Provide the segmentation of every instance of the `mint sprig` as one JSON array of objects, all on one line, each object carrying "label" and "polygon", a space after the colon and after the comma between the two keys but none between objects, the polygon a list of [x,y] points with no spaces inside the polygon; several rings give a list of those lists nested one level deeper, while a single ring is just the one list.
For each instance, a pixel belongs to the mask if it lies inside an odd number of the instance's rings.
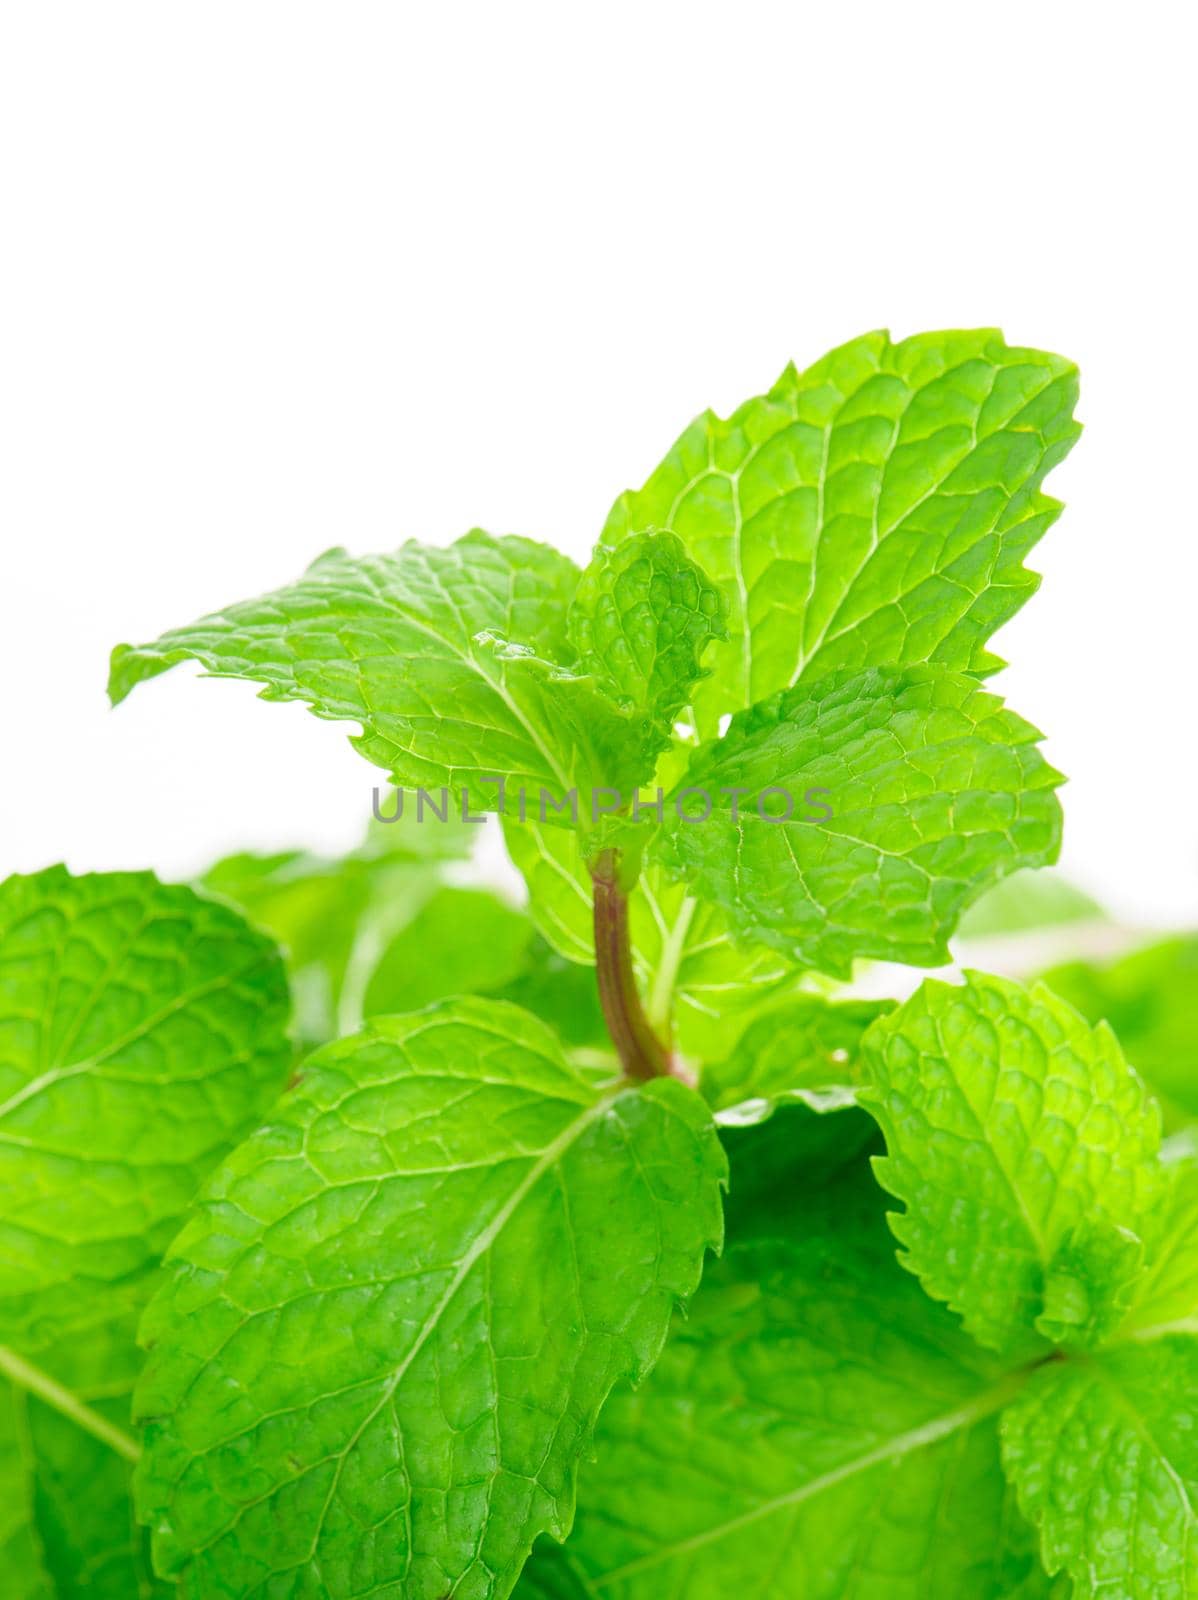
[{"label": "mint sprig", "polygon": [[[135,873],[74,878],[61,869],[0,885],[0,1591],[30,1600],[179,1593],[190,1600],[644,1600],[793,1595],[809,1600],[1154,1600],[1197,1593],[1198,1185],[1191,1153],[1185,941],[1108,968],[1072,969],[1030,986],[979,974],[922,984],[873,968],[867,1000],[842,990],[867,960],[942,965],[963,913],[989,891],[1056,858],[1060,783],[1033,727],[985,687],[993,635],[1036,587],[1026,557],[1060,511],[1042,481],[1075,441],[1073,365],[982,331],[858,338],[731,414],[697,418],[643,486],[620,497],[584,570],[543,543],[474,531],[448,547],[322,556],[295,582],[113,654],[112,700],[185,659],[356,726],[356,747],[401,790],[406,809],[344,858],[229,856],[190,890]],[[529,904],[464,881],[475,816],[497,811]],[[1024,890],[975,918],[975,931],[1043,918]],[[1170,1142],[1137,1066],[1169,1094]],[[420,789],[448,821],[420,820]]]}]

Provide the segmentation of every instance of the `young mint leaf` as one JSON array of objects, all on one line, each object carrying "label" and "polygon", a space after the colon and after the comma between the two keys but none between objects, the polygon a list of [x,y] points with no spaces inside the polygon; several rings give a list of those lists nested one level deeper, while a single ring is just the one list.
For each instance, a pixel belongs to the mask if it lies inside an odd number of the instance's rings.
[{"label": "young mint leaf", "polygon": [[597,1428],[595,1456],[580,1471],[578,1519],[565,1551],[590,1593],[608,1600],[718,1600],[799,1596],[806,1600],[938,1600],[1048,1592],[1027,1530],[1011,1504],[998,1459],[997,1415],[1024,1380],[978,1349],[895,1265],[875,1187],[861,1167],[823,1189],[769,1197],[709,1269],[686,1317],[677,1319],[658,1367],[642,1387],[613,1394]]},{"label": "young mint leaf", "polygon": [[[794,965],[771,948],[735,944],[727,917],[719,905],[695,900],[681,883],[650,862],[630,895],[629,917],[634,969],[654,1024],[664,1033],[672,1030],[674,1044],[684,1055],[704,1061],[725,1055],[755,1012],[794,986],[800,976]],[[568,960],[594,966],[592,885],[579,839],[564,830],[508,820],[504,830],[508,851],[530,889],[529,912],[542,935]]]},{"label": "young mint leaf", "polygon": [[1126,1345],[1079,1362],[1044,1366],[1002,1419],[1003,1460],[1025,1513],[1039,1527],[1044,1562],[1049,1572],[1068,1571],[1078,1600],[1184,1600],[1198,1592],[1198,1344],[1185,1336]]},{"label": "young mint leaf", "polygon": [[656,531],[632,535],[613,548],[602,545],[582,577],[569,616],[569,631],[583,672],[589,673],[622,709],[646,715],[663,748],[703,671],[701,661],[707,642],[727,638],[728,599],[703,575],[673,533]]},{"label": "young mint leaf", "polygon": [[76,877],[54,868],[0,884],[0,1478],[4,1525],[0,1538],[0,1593],[29,1594],[116,1600],[166,1593],[151,1580],[147,1551],[131,1517],[129,1473],[138,1448],[130,1430],[130,1396],[139,1361],[134,1331],[162,1252],[208,1169],[251,1127],[284,1084],[291,1060],[283,967],[272,945],[229,909],[141,872]]},{"label": "young mint leaf", "polygon": [[861,1079],[860,1051],[863,1037],[870,1024],[893,1008],[893,1001],[832,1001],[809,993],[784,1001],[750,1024],[729,1056],[702,1069],[699,1088],[719,1119],[742,1125],[767,1118],[782,1103],[801,1102],[818,1111],[854,1104]]},{"label": "young mint leaf", "polygon": [[182,1593],[317,1592],[332,1599],[452,1593],[496,1600],[509,1594],[537,1533],[565,1536],[572,1520],[575,1464],[613,1382],[645,1373],[658,1354],[672,1304],[695,1289],[705,1248],[718,1244],[724,1158],[703,1103],[676,1081],[661,1079],[641,1089],[601,1083],[569,1066],[554,1038],[531,1016],[497,1002],[461,1000],[405,1018],[386,1018],[308,1058],[299,1088],[227,1162],[172,1251],[173,1271],[142,1325],[151,1353],[138,1395],[147,1435],[139,1507],[154,1530],[159,1569],[180,1579]]},{"label": "young mint leaf", "polygon": [[496,538],[476,530],[444,550],[409,542],[394,554],[353,559],[339,549],[320,557],[297,583],[170,632],[148,646],[119,645],[113,654],[109,691],[115,705],[137,684],[188,658],[199,661],[210,675],[248,678],[264,684],[263,699],[305,701],[318,716],[360,722],[354,746],[401,786],[466,792],[473,812],[500,809],[498,778],[537,797],[542,786],[558,797],[595,786],[631,787],[647,775],[644,750],[625,719],[589,680],[567,670],[566,610],[577,583],[578,571],[564,555],[524,538]]},{"label": "young mint leaf", "polygon": [[738,711],[799,681],[837,669],[935,662],[955,670],[983,674],[1001,663],[984,648],[992,633],[1018,610],[1039,582],[1022,562],[1062,509],[1038,489],[1047,471],[1065,456],[1081,431],[1070,415],[1077,395],[1077,369],[1058,355],[1006,346],[996,330],[926,333],[893,345],[886,333],[871,333],[835,350],[804,373],[788,367],[769,394],[746,402],[725,421],[705,412],[685,431],[643,488],[620,497],[602,535],[611,544],[648,525],[674,529],[701,567],[731,596],[730,642],[712,654],[713,675],[696,690],[695,705],[702,731],[713,734],[720,714]]},{"label": "young mint leaf", "polygon": [[1008,980],[970,973],[961,987],[927,980],[908,1002],[873,1025],[864,1042],[871,1085],[861,1096],[882,1127],[889,1155],[875,1163],[878,1180],[907,1207],[890,1221],[905,1250],[901,1258],[933,1297],[948,1302],[983,1346],[1025,1353],[1046,1335],[1084,1346],[1108,1331],[1112,1312],[1127,1304],[1127,1255],[1116,1248],[1115,1229],[1138,1233],[1164,1182],[1157,1160],[1160,1118],[1107,1027],[1093,1028],[1042,985],[1028,989]]},{"label": "young mint leaf", "polygon": [[1115,1030],[1130,1062],[1142,1073],[1162,1101],[1166,1126],[1172,1130],[1198,1117],[1198,971],[1198,934],[1182,934],[1155,942],[1108,962],[1074,962],[1058,965],[1043,974],[1043,981],[1094,1023],[1105,1018]]},{"label": "young mint leaf", "polygon": [[739,936],[770,944],[794,961],[847,978],[854,958],[870,956],[928,966],[948,961],[947,940],[962,909],[986,887],[1017,868],[1052,861],[1059,847],[1061,816],[1054,790],[1061,780],[1038,751],[1038,732],[964,675],[916,667],[828,677],[787,691],[736,716],[724,738],[700,748],[670,801],[654,847],[667,867],[687,878],[695,895],[721,905]]}]

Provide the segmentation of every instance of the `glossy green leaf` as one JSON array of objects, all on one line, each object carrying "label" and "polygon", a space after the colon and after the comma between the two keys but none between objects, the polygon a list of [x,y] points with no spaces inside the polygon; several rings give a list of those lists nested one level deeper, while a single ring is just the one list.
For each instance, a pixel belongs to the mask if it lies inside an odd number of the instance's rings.
[{"label": "glossy green leaf", "polygon": [[48,1343],[93,1320],[97,1307],[78,1285],[109,1285],[112,1293],[134,1300],[206,1172],[248,1129],[284,1085],[291,1057],[284,1035],[288,997],[275,947],[229,909],[144,873],[71,876],[61,867],[30,876],[9,878],[0,888],[0,1340]]},{"label": "glossy green leaf", "polygon": [[386,1018],[308,1058],[300,1087],[226,1164],[172,1251],[173,1271],[143,1324],[151,1355],[138,1393],[147,1439],[139,1507],[154,1529],[157,1560],[187,1598],[217,1593],[432,1600],[443,1594],[498,1600],[509,1593],[538,1532],[564,1536],[572,1521],[575,1465],[613,1382],[645,1373],[660,1350],[672,1304],[695,1289],[705,1248],[719,1243],[723,1155],[703,1103],[674,1080],[639,1089],[604,1083],[569,1066],[553,1036],[531,1016],[499,1003],[465,999],[404,1018]]},{"label": "glossy green leaf", "polygon": [[394,554],[353,559],[339,549],[320,557],[297,583],[171,631],[152,644],[114,650],[109,689],[115,704],[135,686],[185,659],[197,660],[210,675],[251,679],[264,684],[263,699],[305,701],[320,717],[357,721],[363,731],[351,740],[364,757],[386,770],[396,786],[451,789],[455,806],[465,790],[472,812],[501,809],[499,780],[536,798],[543,787],[559,799],[578,787],[585,816],[592,785],[630,788],[652,770],[627,721],[588,678],[571,673],[564,620],[579,574],[567,557],[532,541],[474,531],[444,550],[409,542]]},{"label": "glossy green leaf", "polygon": [[1160,1118],[1108,1028],[1094,1029],[1042,985],[1026,989],[1007,980],[970,973],[962,986],[928,980],[904,1006],[874,1024],[864,1042],[871,1085],[861,1096],[881,1124],[889,1154],[875,1164],[879,1181],[906,1206],[891,1222],[906,1251],[901,1258],[933,1297],[947,1301],[982,1345],[1015,1352],[1033,1350],[1043,1336],[1084,1346],[1105,1337],[1126,1307],[1137,1265],[1115,1234],[1136,1234],[1163,1191],[1164,1175],[1157,1162]]},{"label": "glossy green leaf", "polygon": [[1130,1344],[1084,1362],[1044,1367],[1003,1419],[1003,1459],[1024,1511],[1039,1528],[1047,1570],[1071,1575],[1078,1600],[1189,1600],[1198,1589],[1198,1345],[1191,1336]]},{"label": "glossy green leaf", "polygon": [[143,873],[73,877],[60,867],[0,884],[0,1500],[0,1594],[53,1599],[127,1600],[165,1593],[151,1578],[144,1536],[133,1521],[129,1476],[137,1448],[130,1426],[130,1396],[139,1361],[134,1326],[153,1285],[159,1258],[207,1171],[254,1123],[283,1086],[290,1065],[285,982],[275,948],[231,910]]},{"label": "glossy green leaf", "polygon": [[657,1369],[642,1387],[614,1394],[598,1426],[595,1457],[580,1473],[578,1520],[565,1552],[591,1595],[606,1599],[773,1600],[940,1600],[1047,1593],[1028,1531],[1012,1504],[999,1464],[996,1417],[1024,1380],[981,1351],[896,1267],[876,1189],[860,1168],[837,1183],[763,1205],[730,1240],[723,1259],[710,1268],[686,1318],[678,1318]]},{"label": "glossy green leaf", "polygon": [[721,905],[739,936],[767,943],[797,962],[837,976],[848,976],[857,957],[878,957],[927,967],[948,962],[947,941],[964,906],[1008,872],[1053,860],[1060,845],[1061,813],[1054,791],[1061,779],[1038,751],[1039,733],[967,676],[917,666],[903,671],[878,670],[801,685],[736,716],[722,740],[700,747],[672,798],[654,848],[667,867],[684,876],[699,899]]},{"label": "glossy green leaf", "polygon": [[769,393],[744,403],[724,421],[707,411],[692,423],[641,489],[623,494],[609,516],[603,538],[610,543],[648,525],[673,529],[705,572],[731,597],[730,642],[712,652],[713,675],[699,687],[695,705],[704,733],[713,733],[720,714],[738,711],[799,681],[844,668],[935,662],[955,670],[984,673],[999,665],[985,643],[1033,592],[1039,580],[1022,562],[1062,509],[1039,489],[1045,474],[1065,455],[1081,431],[1071,415],[1077,392],[1077,369],[1058,355],[1007,346],[995,330],[926,333],[894,344],[885,333],[871,333],[838,348],[803,373],[789,366]]}]

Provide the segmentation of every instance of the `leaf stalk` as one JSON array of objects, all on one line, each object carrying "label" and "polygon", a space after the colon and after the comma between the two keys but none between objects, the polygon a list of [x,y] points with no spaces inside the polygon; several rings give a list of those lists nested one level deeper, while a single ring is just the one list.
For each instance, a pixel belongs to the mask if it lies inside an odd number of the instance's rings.
[{"label": "leaf stalk", "polygon": [[643,1081],[672,1073],[672,1057],[655,1033],[643,1008],[633,969],[628,919],[628,894],[621,880],[619,850],[611,848],[600,851],[590,865],[593,888],[594,938],[600,1003],[608,1029],[626,1076]]}]

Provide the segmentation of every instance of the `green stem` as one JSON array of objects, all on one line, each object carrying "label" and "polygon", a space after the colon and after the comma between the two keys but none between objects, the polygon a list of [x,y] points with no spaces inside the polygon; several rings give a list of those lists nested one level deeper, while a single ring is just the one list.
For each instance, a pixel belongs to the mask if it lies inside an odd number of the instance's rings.
[{"label": "green stem", "polygon": [[697,908],[697,901],[689,896],[683,900],[676,917],[662,943],[659,961],[649,995],[647,1011],[652,1026],[659,1029],[668,1029],[673,1002],[673,994],[692,919]]},{"label": "green stem", "polygon": [[671,1073],[671,1057],[655,1034],[645,1014],[633,972],[628,921],[628,898],[620,879],[620,852],[612,848],[601,851],[591,864],[594,898],[594,936],[600,1002],[608,1029],[626,1075],[643,1081]]}]

